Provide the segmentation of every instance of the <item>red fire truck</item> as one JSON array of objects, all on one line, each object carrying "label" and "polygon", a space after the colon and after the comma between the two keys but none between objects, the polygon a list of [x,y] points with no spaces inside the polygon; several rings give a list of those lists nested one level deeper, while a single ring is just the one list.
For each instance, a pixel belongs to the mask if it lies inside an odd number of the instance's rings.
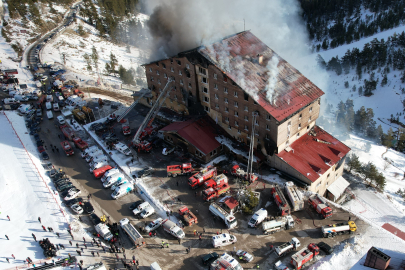
[{"label": "red fire truck", "polygon": [[210,167],[205,168],[199,172],[190,177],[188,181],[189,181],[189,184],[192,189],[195,189],[204,184],[204,182],[208,180],[217,175],[217,171],[216,167],[208,166]]},{"label": "red fire truck", "polygon": [[309,200],[310,205],[315,209],[317,213],[321,215],[324,219],[329,218],[332,216],[332,210],[328,205],[324,199],[319,195],[317,194],[315,194],[310,196],[308,202]]},{"label": "red fire truck", "polygon": [[65,141],[61,142],[61,145],[67,156],[70,156],[74,154],[74,152],[68,141]]},{"label": "red fire truck", "polygon": [[291,214],[291,209],[285,197],[282,192],[280,187],[276,186],[274,186],[271,190],[271,194],[272,194],[275,201],[279,209],[279,215],[281,215],[282,216]]},{"label": "red fire truck", "polygon": [[131,131],[128,119],[125,119],[120,122],[124,122],[122,124],[122,129],[123,135],[130,135],[131,133]]},{"label": "red fire truck", "polygon": [[65,137],[69,140],[71,140],[75,137],[75,133],[74,132],[71,128],[66,125],[62,125],[61,127],[60,125],[60,128]]},{"label": "red fire truck", "polygon": [[78,148],[83,151],[84,149],[88,148],[88,146],[87,142],[83,141],[82,139],[78,137],[75,137],[74,136],[73,141],[77,148]]},{"label": "red fire truck", "polygon": [[228,178],[223,174],[216,176],[209,180],[204,183],[204,189],[211,188],[209,187],[214,187],[228,183]]},{"label": "red fire truck", "polygon": [[185,164],[177,165],[171,165],[167,166],[167,176],[170,177],[175,177],[179,175],[191,174],[193,170],[192,165],[191,163],[183,163]]},{"label": "red fire truck", "polygon": [[248,179],[247,173],[242,169],[241,169],[239,165],[235,164],[232,168],[231,174],[235,176],[236,177],[247,180],[248,181],[251,183],[255,182],[258,178],[259,177],[252,173],[250,175],[250,179]]},{"label": "red fire truck", "polygon": [[183,220],[185,225],[191,226],[191,225],[199,223],[198,222],[197,217],[189,210],[187,206],[183,206],[179,209],[179,213]]},{"label": "red fire truck", "polygon": [[315,256],[319,254],[319,247],[315,244],[314,243],[310,243],[307,248],[302,249],[291,257],[291,263],[295,268],[296,269],[300,269],[315,258]]},{"label": "red fire truck", "polygon": [[202,192],[203,198],[206,201],[210,201],[214,199],[219,197],[220,195],[226,193],[228,190],[229,192],[230,186],[226,183],[222,185],[214,188],[211,188],[213,187],[207,189]]}]

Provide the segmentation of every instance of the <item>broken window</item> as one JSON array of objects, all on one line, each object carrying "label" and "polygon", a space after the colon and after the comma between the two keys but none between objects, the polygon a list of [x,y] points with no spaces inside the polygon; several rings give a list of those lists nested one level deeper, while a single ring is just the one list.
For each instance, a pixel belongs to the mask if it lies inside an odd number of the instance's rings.
[{"label": "broken window", "polygon": [[226,84],[228,80],[228,79],[226,75],[224,75],[223,80]]},{"label": "broken window", "polygon": [[180,84],[183,85],[183,81],[184,80],[180,79]]},{"label": "broken window", "polygon": [[152,68],[149,68],[149,71],[152,72],[153,72]]},{"label": "broken window", "polygon": [[188,63],[187,65],[186,63],[186,68],[189,69],[190,68]]},{"label": "broken window", "polygon": [[228,103],[228,98],[225,98],[224,101],[226,103]]},{"label": "broken window", "polygon": [[159,62],[156,62],[156,66],[159,66]]},{"label": "broken window", "polygon": [[234,116],[237,117],[238,117],[238,112],[236,111],[234,111]]},{"label": "broken window", "polygon": [[244,106],[244,111],[248,112],[248,106]]},{"label": "broken window", "polygon": [[192,88],[192,84],[190,83],[188,83],[188,87],[191,88]]},{"label": "broken window", "polygon": [[268,120],[270,120],[270,115],[268,113],[266,116],[266,120],[270,121]]},{"label": "broken window", "polygon": [[247,101],[249,100],[249,95],[248,94],[244,92],[244,100]]},{"label": "broken window", "polygon": [[248,118],[248,116],[244,116],[244,120],[247,121],[248,121],[249,116]]},{"label": "broken window", "polygon": [[235,107],[238,107],[238,102],[235,101],[234,104]]},{"label": "broken window", "polygon": [[202,83],[207,83],[207,78],[203,77],[201,77],[202,79]]},{"label": "broken window", "polygon": [[162,62],[162,66],[165,70],[166,66],[164,63],[163,64]]},{"label": "broken window", "polygon": [[218,89],[218,85],[216,84],[214,84],[214,89]]},{"label": "broken window", "polygon": [[215,72],[213,75],[214,80],[215,79],[217,79],[217,74]]},{"label": "broken window", "polygon": [[156,73],[158,75],[160,75],[159,70],[157,70]]},{"label": "broken window", "polygon": [[183,71],[179,70],[179,75],[182,76],[182,72]]},{"label": "broken window", "polygon": [[181,61],[179,60],[177,60],[178,65],[181,65]]},{"label": "broken window", "polygon": [[203,87],[203,91],[204,93],[208,93],[208,89],[205,87]]},{"label": "broken window", "polygon": [[238,121],[235,121],[235,126],[238,127]]},{"label": "broken window", "polygon": [[174,72],[174,68],[172,67],[170,68],[171,72]]},{"label": "broken window", "polygon": [[199,73],[206,76],[206,69],[205,69],[201,67],[199,67]]},{"label": "broken window", "polygon": [[228,88],[225,87],[224,89],[224,93],[228,93]]},{"label": "broken window", "polygon": [[225,107],[225,112],[229,112],[229,108],[227,107]]},{"label": "broken window", "polygon": [[218,99],[218,95],[216,93],[215,95],[215,99]]},{"label": "broken window", "polygon": [[246,125],[245,124],[244,128],[247,132],[248,130],[248,126]]},{"label": "broken window", "polygon": [[270,129],[269,125],[266,125],[266,130],[270,130]]},{"label": "broken window", "polygon": [[210,110],[208,106],[204,106],[204,110],[207,112],[211,111]]},{"label": "broken window", "polygon": [[208,103],[209,103],[209,97],[204,97],[204,101]]},{"label": "broken window", "polygon": [[238,97],[238,94],[235,90],[234,93],[234,97]]}]

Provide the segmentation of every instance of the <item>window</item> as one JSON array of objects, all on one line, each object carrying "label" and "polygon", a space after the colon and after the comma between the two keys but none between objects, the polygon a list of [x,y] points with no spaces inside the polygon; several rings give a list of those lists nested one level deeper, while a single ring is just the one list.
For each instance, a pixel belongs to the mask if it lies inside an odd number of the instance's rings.
[{"label": "window", "polygon": [[299,120],[301,120],[302,116],[302,114],[299,115]]},{"label": "window", "polygon": [[186,63],[186,68],[189,69],[190,68],[188,63],[187,65]]},{"label": "window", "polygon": [[299,138],[300,134],[301,133],[297,133],[297,138]]},{"label": "window", "polygon": [[208,103],[209,103],[209,97],[204,97],[204,101]]},{"label": "window", "polygon": [[224,102],[228,104],[228,98],[226,98],[225,97]]},{"label": "window", "polygon": [[152,76],[150,77],[151,81],[154,81],[154,77]]},{"label": "window", "polygon": [[302,123],[298,124],[298,128],[300,129],[301,128],[301,124]]},{"label": "window", "polygon": [[229,108],[227,107],[225,107],[225,112],[229,112]]},{"label": "window", "polygon": [[161,83],[160,79],[157,80],[158,84],[162,84]]},{"label": "window", "polygon": [[291,126],[291,121],[289,121],[288,124],[288,126]]},{"label": "window", "polygon": [[167,78],[167,74],[165,72],[164,74],[164,78]]},{"label": "window", "polygon": [[270,120],[270,115],[268,113],[266,116],[266,120],[270,121],[268,120]]},{"label": "window", "polygon": [[307,126],[307,130],[309,130],[309,128],[311,127]]},{"label": "window", "polygon": [[160,75],[159,70],[157,70],[156,73],[158,75]]},{"label": "window", "polygon": [[244,100],[247,101],[249,100],[249,95],[248,94],[244,92]]},{"label": "window", "polygon": [[183,85],[184,84],[182,79],[180,79],[180,84]]},{"label": "window", "polygon": [[202,83],[207,83],[207,78],[203,77],[201,77],[202,79]]},{"label": "window", "polygon": [[244,106],[244,111],[248,112],[248,106]]},{"label": "window", "polygon": [[174,72],[174,68],[172,67],[170,68],[171,72]]},{"label": "window", "polygon": [[179,60],[177,60],[177,64],[180,65],[181,65],[181,61]]},{"label": "window", "polygon": [[177,95],[176,96],[175,94],[174,99],[177,100]]},{"label": "window", "polygon": [[225,121],[228,122],[229,122],[229,117],[225,117]]},{"label": "window", "polygon": [[269,125],[266,124],[266,130],[270,130]]},{"label": "window", "polygon": [[287,146],[285,147],[289,146],[289,140],[287,140],[285,145]]},{"label": "window", "polygon": [[188,83],[188,87],[191,88],[192,88],[192,84],[190,83]]},{"label": "window", "polygon": [[257,118],[255,121],[255,125],[259,126],[259,122]]},{"label": "window", "polygon": [[238,112],[236,111],[234,111],[234,116],[237,117],[238,117]]},{"label": "window", "polygon": [[265,139],[269,139],[269,135],[267,133],[265,136]]},{"label": "window", "polygon": [[235,90],[234,93],[234,97],[238,97],[238,94]]},{"label": "window", "polygon": [[312,118],[312,116],[310,116],[308,122],[310,122]]},{"label": "window", "polygon": [[310,107],[309,112],[312,112],[312,107]]},{"label": "window", "polygon": [[229,125],[228,128],[230,130],[233,128]]},{"label": "window", "polygon": [[228,79],[224,74],[223,80],[226,84],[228,80]]},{"label": "window", "polygon": [[208,93],[208,89],[205,87],[203,87],[203,91],[204,93]]},{"label": "window", "polygon": [[327,176],[328,179],[330,176],[330,172]]},{"label": "window", "polygon": [[219,109],[219,105],[217,104],[215,104],[215,108],[218,109]]},{"label": "window", "polygon": [[199,67],[199,73],[203,75],[206,75],[206,69],[205,69],[201,67]]},{"label": "window", "polygon": [[250,121],[248,119],[249,117],[248,116],[244,116],[244,120],[246,121]]},{"label": "window", "polygon": [[235,126],[238,127],[238,121],[235,121]]},{"label": "window", "polygon": [[244,127],[244,130],[248,131],[248,126],[246,124]]},{"label": "window", "polygon": [[204,110],[207,112],[211,111],[210,110],[208,106],[204,106]]},{"label": "window", "polygon": [[152,72],[153,71],[152,68],[149,68],[149,71]]},{"label": "window", "polygon": [[228,93],[228,88],[225,87],[224,89],[224,93]]},{"label": "window", "polygon": [[235,101],[234,104],[235,107],[238,107],[238,102]]},{"label": "window", "polygon": [[182,76],[182,72],[183,71],[179,70],[179,75]]},{"label": "window", "polygon": [[215,72],[213,75],[214,80],[215,79],[217,79],[217,74]]},{"label": "window", "polygon": [[241,130],[238,129],[238,134],[241,134]]},{"label": "window", "polygon": [[159,62],[156,62],[156,66],[159,66]]},{"label": "window", "polygon": [[170,63],[173,64],[173,59],[170,59]]},{"label": "window", "polygon": [[216,84],[214,84],[214,89],[218,89],[218,85]]},{"label": "window", "polygon": [[218,95],[216,93],[215,95],[215,99],[218,99]]},{"label": "window", "polygon": [[260,136],[258,131],[256,129],[255,134],[255,136],[259,137]]},{"label": "window", "polygon": [[164,63],[163,64],[162,62],[162,66],[165,70],[166,66]]}]

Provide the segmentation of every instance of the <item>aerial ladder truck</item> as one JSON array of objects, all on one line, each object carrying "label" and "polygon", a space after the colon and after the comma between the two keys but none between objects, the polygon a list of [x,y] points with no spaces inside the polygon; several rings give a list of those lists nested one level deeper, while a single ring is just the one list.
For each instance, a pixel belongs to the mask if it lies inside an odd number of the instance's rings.
[{"label": "aerial ladder truck", "polygon": [[175,81],[171,78],[169,78],[167,83],[161,93],[157,98],[154,104],[148,113],[138,129],[132,141],[133,147],[139,152],[145,152],[149,153],[152,149],[151,143],[147,141],[141,140],[144,134],[144,130],[150,128],[152,124],[160,109],[164,103],[167,97],[172,89],[172,83]]}]

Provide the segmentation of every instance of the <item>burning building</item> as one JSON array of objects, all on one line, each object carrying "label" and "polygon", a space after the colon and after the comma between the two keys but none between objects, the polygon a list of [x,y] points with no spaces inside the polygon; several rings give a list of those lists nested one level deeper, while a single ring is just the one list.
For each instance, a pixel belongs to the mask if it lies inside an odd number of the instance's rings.
[{"label": "burning building", "polygon": [[[250,131],[255,124],[254,144],[256,148],[266,156],[266,162],[281,171],[289,178],[308,186],[313,191],[324,195],[328,187],[342,175],[344,160],[350,149],[325,131],[316,126],[316,120],[319,116],[321,99],[324,92],[278,55],[249,31],[244,31],[209,45],[182,52],[172,57],[144,64],[148,86],[152,91],[155,99],[159,94],[167,82],[168,77],[175,78],[174,89],[166,100],[165,107],[184,115],[206,113],[233,137],[249,145],[252,135]],[[257,113],[256,122],[252,123],[252,113]]]}]

